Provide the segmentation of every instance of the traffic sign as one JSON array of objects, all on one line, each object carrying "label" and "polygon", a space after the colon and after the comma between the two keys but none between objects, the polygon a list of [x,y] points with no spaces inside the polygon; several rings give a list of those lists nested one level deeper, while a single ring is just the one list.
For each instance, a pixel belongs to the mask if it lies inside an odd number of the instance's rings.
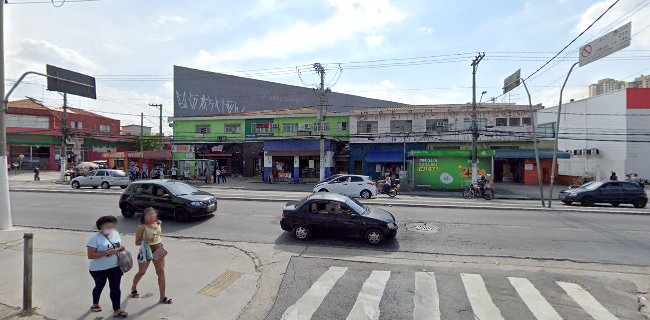
[{"label": "traffic sign", "polygon": [[511,75],[509,76],[504,80],[503,93],[504,94],[510,91],[520,85],[521,79],[520,77],[521,69],[519,69]]},{"label": "traffic sign", "polygon": [[599,59],[607,56],[629,46],[631,41],[631,22],[628,23],[581,47],[579,51],[579,66],[583,66]]},{"label": "traffic sign", "polygon": [[96,93],[95,78],[90,76],[69,70],[50,65],[46,65],[47,75],[47,90],[61,92],[93,99],[96,99]]}]

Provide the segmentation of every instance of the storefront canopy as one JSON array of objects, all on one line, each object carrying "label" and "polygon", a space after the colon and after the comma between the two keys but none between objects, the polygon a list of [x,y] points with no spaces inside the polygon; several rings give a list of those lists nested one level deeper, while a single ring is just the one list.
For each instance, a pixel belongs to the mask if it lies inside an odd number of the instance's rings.
[{"label": "storefront canopy", "polygon": [[397,151],[388,151],[384,152],[368,152],[366,156],[366,162],[371,163],[400,163],[404,161],[404,156],[403,152]]},{"label": "storefront canopy", "polygon": [[[495,153],[495,159],[531,159],[535,158],[535,151],[530,149],[498,149]],[[552,159],[553,155],[553,150],[539,150],[539,159]],[[570,159],[570,152],[563,152],[557,151],[557,158],[562,159]]]}]

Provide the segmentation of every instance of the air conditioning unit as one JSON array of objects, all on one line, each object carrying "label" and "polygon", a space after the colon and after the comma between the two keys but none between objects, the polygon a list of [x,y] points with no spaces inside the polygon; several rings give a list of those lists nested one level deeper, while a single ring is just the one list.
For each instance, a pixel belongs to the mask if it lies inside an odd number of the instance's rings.
[{"label": "air conditioning unit", "polygon": [[583,150],[579,149],[575,149],[577,150],[574,150],[574,155],[581,156],[579,155],[583,155]]},{"label": "air conditioning unit", "polygon": [[584,151],[586,155],[592,155],[592,150],[590,149],[585,149]]},{"label": "air conditioning unit", "polygon": [[591,150],[591,154],[594,155],[599,155],[600,153],[599,149],[597,148],[592,148]]},{"label": "air conditioning unit", "polygon": [[272,128],[276,129],[279,128],[279,124],[277,123],[273,123],[272,126]]}]

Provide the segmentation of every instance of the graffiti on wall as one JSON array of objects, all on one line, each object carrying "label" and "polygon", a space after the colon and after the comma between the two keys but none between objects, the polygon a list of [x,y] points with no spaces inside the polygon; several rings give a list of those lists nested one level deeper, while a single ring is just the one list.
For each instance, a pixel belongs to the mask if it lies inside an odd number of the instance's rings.
[{"label": "graffiti on wall", "polygon": [[178,107],[182,109],[203,110],[218,113],[240,113],[245,111],[245,107],[240,107],[237,105],[237,101],[233,100],[215,97],[211,97],[208,95],[189,92],[183,91],[182,92],[176,91],[175,94]]}]

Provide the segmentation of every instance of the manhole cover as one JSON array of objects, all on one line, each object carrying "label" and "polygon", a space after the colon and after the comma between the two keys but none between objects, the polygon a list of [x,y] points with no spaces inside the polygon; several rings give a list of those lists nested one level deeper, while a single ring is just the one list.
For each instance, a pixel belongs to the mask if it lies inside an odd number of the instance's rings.
[{"label": "manhole cover", "polygon": [[430,225],[426,223],[411,223],[406,225],[406,229],[410,231],[426,233],[435,233],[439,231],[437,227],[434,225]]}]

